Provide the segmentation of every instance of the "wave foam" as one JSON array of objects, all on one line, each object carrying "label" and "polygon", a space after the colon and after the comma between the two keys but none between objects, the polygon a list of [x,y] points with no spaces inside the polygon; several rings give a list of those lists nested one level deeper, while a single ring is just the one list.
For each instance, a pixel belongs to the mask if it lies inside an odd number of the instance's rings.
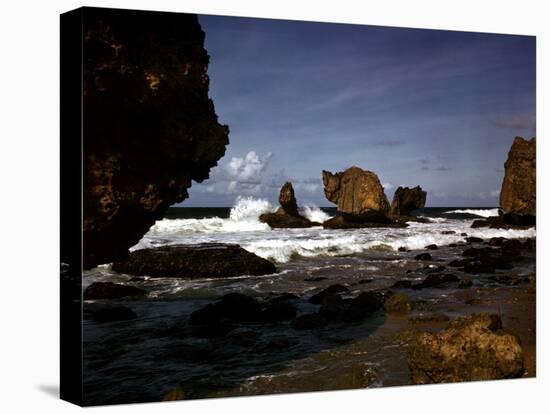
[{"label": "wave foam", "polygon": [[461,209],[449,211],[444,212],[443,214],[467,214],[474,215],[482,217],[487,217],[498,216],[498,208],[493,208],[495,209]]},{"label": "wave foam", "polygon": [[319,208],[320,207],[312,206],[305,206],[301,212],[307,219],[313,222],[323,223],[331,218],[331,216],[326,213]]}]

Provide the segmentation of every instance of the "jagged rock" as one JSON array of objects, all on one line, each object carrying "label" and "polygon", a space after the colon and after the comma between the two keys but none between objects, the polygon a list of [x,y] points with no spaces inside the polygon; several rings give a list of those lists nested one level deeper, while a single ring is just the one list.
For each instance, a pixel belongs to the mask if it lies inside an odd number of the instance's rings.
[{"label": "jagged rock", "polygon": [[110,282],[94,282],[87,287],[84,292],[83,296],[83,300],[114,299],[132,296],[139,296],[146,295],[147,291],[134,286],[118,284]]},{"label": "jagged rock", "polygon": [[[83,118],[83,187],[83,215],[84,267],[89,268],[99,264],[122,260],[128,255],[128,248],[137,243],[153,224],[162,217],[169,205],[186,200],[192,181],[201,182],[207,178],[210,170],[224,154],[228,139],[228,127],[219,123],[212,100],[208,97],[209,81],[207,72],[209,57],[203,45],[205,36],[195,14],[150,12],[130,10],[87,8],[83,22],[83,47],[84,51],[83,86],[84,113]],[[81,140],[80,134],[73,139]]]},{"label": "jagged rock", "polygon": [[408,348],[407,358],[412,381],[416,384],[458,382],[460,381],[486,380],[521,377],[523,373],[523,352],[519,341],[516,336],[503,331],[501,319],[498,315],[480,314],[457,319],[449,323],[447,329],[441,333],[421,333],[417,335]]},{"label": "jagged rock", "polygon": [[271,262],[245,250],[238,245],[214,243],[205,243],[194,245],[170,245],[157,248],[137,250],[132,252],[126,261],[113,263],[112,267],[116,272],[140,276],[190,278],[220,278],[247,275],[260,275],[276,273],[276,268]]},{"label": "jagged rock", "polygon": [[390,227],[406,227],[409,225],[404,222],[398,221],[393,221],[389,219],[385,219],[381,218],[376,221],[358,221],[348,215],[339,215],[328,220],[322,223],[323,227],[326,229],[344,229],[367,228]]},{"label": "jagged rock", "polygon": [[387,220],[390,207],[382,186],[376,174],[354,166],[344,171],[333,174],[327,170],[322,172],[324,188],[324,193],[328,200],[338,205],[338,212],[342,213],[349,221],[368,221]]},{"label": "jagged rock", "polygon": [[286,182],[280,190],[279,199],[280,206],[275,213],[265,213],[259,216],[259,220],[268,224],[272,228],[303,228],[322,225],[321,223],[313,222],[299,214],[293,187],[290,182]]},{"label": "jagged rock", "polygon": [[422,190],[420,186],[417,186],[413,188],[399,186],[396,191],[395,191],[390,210],[390,214],[394,216],[410,216],[411,211],[425,207],[427,192]]},{"label": "jagged rock", "polygon": [[505,169],[505,174],[500,195],[500,206],[504,213],[504,221],[511,224],[529,224],[529,222],[533,222],[536,215],[536,137],[528,141],[520,137],[516,137],[512,145],[508,154],[508,158],[504,165]]}]

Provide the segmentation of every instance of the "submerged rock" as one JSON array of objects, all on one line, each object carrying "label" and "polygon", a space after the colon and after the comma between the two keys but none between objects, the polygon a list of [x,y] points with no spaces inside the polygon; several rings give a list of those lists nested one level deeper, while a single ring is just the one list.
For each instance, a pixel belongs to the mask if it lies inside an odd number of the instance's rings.
[{"label": "submerged rock", "polygon": [[113,264],[112,269],[118,272],[139,276],[188,278],[192,279],[201,278],[220,278],[247,275],[258,275],[271,274],[277,271],[273,263],[245,250],[238,245],[214,243],[206,243],[194,245],[173,245],[150,249],[137,250],[131,253],[127,260]]},{"label": "submerged rock", "polygon": [[486,380],[521,377],[523,373],[523,352],[519,341],[516,336],[502,330],[502,323],[499,316],[488,314],[479,314],[457,319],[451,322],[445,331],[437,334],[427,333],[420,333],[411,343],[408,350],[407,358],[412,381],[416,384],[458,382],[463,381]]},{"label": "submerged rock", "polygon": [[395,192],[391,205],[390,214],[394,216],[410,216],[411,212],[416,209],[423,208],[425,205],[427,192],[422,190],[421,186],[417,186],[413,188],[399,186]]},{"label": "submerged rock", "polygon": [[321,224],[316,222],[312,222],[306,218],[299,214],[293,187],[290,182],[286,182],[280,190],[279,199],[280,206],[275,213],[267,213],[260,215],[259,220],[268,224],[272,228],[303,228],[315,226],[320,226]]},{"label": "submerged rock", "polygon": [[500,206],[504,213],[504,221],[513,224],[528,224],[525,222],[534,221],[536,214],[536,139],[534,138],[528,141],[520,137],[516,137],[512,145],[508,154],[508,158],[504,164],[505,170],[505,174],[500,195]]},{"label": "submerged rock", "polygon": [[291,323],[292,328],[299,330],[307,330],[312,329],[321,328],[327,325],[328,323],[324,317],[317,313],[310,313],[308,314],[301,315],[294,319]]},{"label": "submerged rock", "polygon": [[[208,55],[204,47],[205,35],[195,14],[150,12],[130,10],[87,8],[83,25],[83,47],[85,58],[83,74],[84,135],[83,210],[84,268],[90,268],[98,264],[123,260],[128,254],[128,249],[137,243],[155,222],[162,218],[169,205],[186,200],[192,181],[201,182],[209,177],[209,171],[225,153],[229,132],[228,127],[219,123],[212,100],[209,98]],[[61,261],[71,260],[62,253]],[[74,139],[80,142],[80,135],[75,135]]]},{"label": "submerged rock", "polygon": [[83,300],[112,299],[134,296],[139,296],[146,295],[148,291],[133,286],[118,284],[110,282],[94,282],[85,289],[83,296]]},{"label": "submerged rock", "polygon": [[323,302],[324,298],[327,294],[332,294],[337,293],[348,292],[349,290],[347,287],[340,284],[334,284],[317,293],[310,297],[309,302],[313,304],[320,304]]},{"label": "submerged rock", "polygon": [[412,309],[412,303],[410,298],[408,295],[401,293],[396,293],[389,298],[384,304],[384,309],[389,313],[409,313]]},{"label": "submerged rock", "polygon": [[124,306],[105,304],[93,303],[91,304],[85,304],[83,308],[83,315],[84,319],[91,319],[100,322],[108,322],[137,319],[137,315],[129,308]]},{"label": "submerged rock", "polygon": [[386,220],[390,209],[390,207],[382,186],[376,174],[372,172],[356,167],[351,167],[344,171],[333,174],[327,170],[322,172],[325,196],[330,201],[338,205],[338,211],[347,217],[351,221],[367,221]]}]

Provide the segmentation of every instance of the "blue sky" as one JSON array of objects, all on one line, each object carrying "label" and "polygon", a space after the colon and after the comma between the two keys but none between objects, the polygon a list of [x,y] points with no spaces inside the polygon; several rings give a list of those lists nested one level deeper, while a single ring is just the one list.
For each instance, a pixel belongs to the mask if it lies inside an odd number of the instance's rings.
[{"label": "blue sky", "polygon": [[189,198],[181,206],[231,206],[239,195],[265,198],[276,203],[280,186],[289,179],[294,185],[299,205],[333,206],[323,195],[321,170],[340,171],[354,165],[377,173],[390,199],[397,186],[420,186],[428,191],[427,206],[497,206],[506,155],[515,136],[535,137],[535,37],[262,19],[204,16],[198,17],[206,34],[206,47],[211,58],[209,69],[210,91],[220,121],[230,126],[230,142],[225,155],[211,172],[211,178],[200,184],[194,182]]}]

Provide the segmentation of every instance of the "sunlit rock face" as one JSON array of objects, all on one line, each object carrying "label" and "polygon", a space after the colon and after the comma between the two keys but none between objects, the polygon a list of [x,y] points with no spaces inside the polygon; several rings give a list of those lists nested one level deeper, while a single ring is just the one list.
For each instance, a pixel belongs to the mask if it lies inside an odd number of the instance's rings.
[{"label": "sunlit rock face", "polygon": [[204,47],[204,35],[196,15],[185,14],[87,8],[84,13],[83,66],[83,144],[84,148],[83,197],[84,266],[88,268],[100,264],[122,259],[128,254],[128,248],[135,244],[156,220],[162,218],[167,208],[174,203],[186,200],[192,180],[200,182],[207,178],[210,170],[225,153],[229,132],[228,127],[219,123],[213,103],[208,94],[209,80],[207,73],[209,57]]},{"label": "sunlit rock face", "polygon": [[536,137],[530,140],[526,140],[516,136],[508,154],[508,158],[504,165],[505,169],[505,174],[500,195],[500,206],[504,213],[510,217],[519,216],[518,219],[536,216]]}]

